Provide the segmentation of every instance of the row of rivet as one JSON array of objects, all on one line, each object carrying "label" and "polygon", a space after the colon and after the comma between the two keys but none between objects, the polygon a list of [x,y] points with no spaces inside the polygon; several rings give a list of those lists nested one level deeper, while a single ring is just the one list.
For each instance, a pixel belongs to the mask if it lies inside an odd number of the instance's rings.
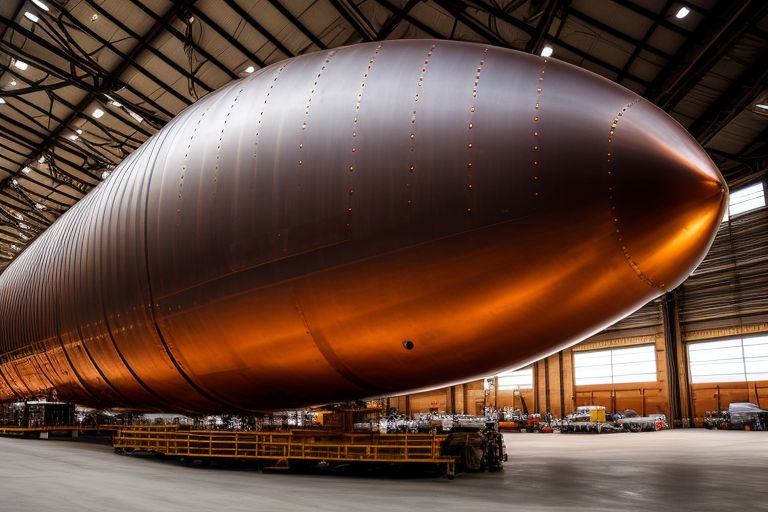
[{"label": "row of rivet", "polygon": [[614,233],[624,256],[630,266],[640,279],[650,286],[658,288],[665,288],[664,284],[657,284],[640,269],[636,261],[631,257],[622,233],[620,223],[615,197],[615,170],[614,165],[615,151],[612,146],[617,128],[621,119],[631,107],[641,101],[641,98],[637,98],[619,110],[611,123],[608,136],[607,167],[607,186],[608,198],[613,222],[615,227]]},{"label": "row of rivet", "polygon": [[474,146],[474,139],[472,130],[475,126],[475,116],[476,108],[475,101],[477,97],[478,88],[480,76],[486,60],[489,49],[486,47],[484,50],[478,66],[477,65],[472,92],[472,103],[469,108],[469,118],[467,124],[468,133],[467,156],[467,162],[468,176],[467,189],[469,197],[469,205],[466,209],[467,214],[472,212],[474,179],[474,169],[472,155],[472,150]]},{"label": "row of rivet", "polygon": [[254,162],[257,157],[257,151],[260,138],[261,128],[264,112],[265,109],[270,96],[280,75],[286,67],[287,63],[281,66],[276,72],[269,87],[262,105],[262,107],[258,115],[257,126],[254,140],[253,153]]},{"label": "row of rivet", "polygon": [[534,197],[539,197],[540,193],[539,187],[540,181],[541,157],[540,125],[541,115],[542,93],[543,84],[546,68],[548,63],[548,59],[544,58],[540,72],[536,84],[536,99],[534,107],[533,124],[533,129],[532,133],[533,139],[532,149],[533,153],[532,157],[533,175],[533,193]]},{"label": "row of rivet", "polygon": [[[189,161],[189,154],[195,137],[200,126],[212,104],[210,100],[208,104],[200,115],[191,135],[185,153],[180,175],[178,190],[178,198],[176,211],[177,217],[177,223],[178,221],[178,217],[181,212],[181,203],[183,188],[183,184]],[[200,108],[202,108],[201,104]]]},{"label": "row of rivet", "polygon": [[[355,100],[353,123],[351,135],[351,153],[350,162],[347,168],[350,174],[355,172],[356,167],[356,163],[358,128],[359,113],[363,96],[364,89],[370,73],[382,47],[381,43],[376,46],[373,53],[368,60],[366,69],[361,78],[360,85],[356,95]],[[352,198],[354,191],[352,176],[347,176],[347,202],[346,215],[347,213],[346,227],[351,229],[352,202]]]},{"label": "row of rivet", "polygon": [[417,110],[418,102],[421,96],[421,91],[428,68],[430,59],[437,45],[433,44],[430,47],[422,64],[416,85],[416,92],[414,96],[414,100],[413,109],[410,118],[409,143],[408,164],[408,175],[405,186],[406,188],[406,202],[409,206],[413,204],[411,176],[415,173],[415,146],[416,130]]},{"label": "row of rivet", "polygon": [[235,96],[231,105],[226,115],[220,132],[218,141],[217,146],[217,151],[214,172],[213,182],[216,183],[218,179],[218,175],[220,166],[221,148],[223,139],[224,131],[228,122],[230,116],[238,100],[244,89],[244,87],[241,87]]},{"label": "row of rivet", "polygon": [[[271,93],[275,86],[278,79],[289,63],[285,63],[276,72],[268,89],[258,115],[257,125],[254,139],[253,152],[253,162],[255,163],[257,159],[258,146],[260,141],[261,128],[264,114]],[[280,232],[275,234],[276,238],[281,238],[281,234]]]},{"label": "row of rivet", "polygon": [[304,118],[301,125],[302,133],[298,146],[299,153],[298,166],[303,166],[303,160],[301,156],[301,151],[304,146],[304,140],[303,131],[307,129],[312,99],[318,87],[318,84],[322,73],[326,68],[330,61],[337,52],[338,51],[334,50],[329,52],[319,72],[315,77],[312,88],[306,102],[304,110]]}]

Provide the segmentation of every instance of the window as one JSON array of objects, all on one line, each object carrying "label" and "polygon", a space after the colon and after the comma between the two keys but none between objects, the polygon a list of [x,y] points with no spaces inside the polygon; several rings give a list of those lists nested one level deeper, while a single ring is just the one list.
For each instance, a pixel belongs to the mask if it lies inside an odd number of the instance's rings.
[{"label": "window", "polygon": [[724,220],[728,220],[729,217],[733,217],[765,206],[764,182],[760,181],[751,185],[732,191],[729,197],[729,205]]},{"label": "window", "polygon": [[531,366],[523,369],[504,372],[498,375],[498,390],[504,390],[527,389],[532,389],[533,385],[533,370]]},{"label": "window", "polygon": [[611,384],[656,381],[656,356],[654,344],[632,346],[634,347],[578,352],[574,352],[574,359],[575,381],[576,385]]},{"label": "window", "polygon": [[703,342],[688,343],[688,349],[689,363],[692,383],[728,382],[741,382],[761,380],[768,380],[768,335],[743,338],[729,338]]}]

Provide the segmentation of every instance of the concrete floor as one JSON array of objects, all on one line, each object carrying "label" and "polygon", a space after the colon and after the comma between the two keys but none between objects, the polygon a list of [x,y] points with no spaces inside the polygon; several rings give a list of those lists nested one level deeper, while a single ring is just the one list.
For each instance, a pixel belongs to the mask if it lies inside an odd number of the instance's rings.
[{"label": "concrete floor", "polygon": [[505,435],[510,459],[503,473],[458,475],[454,482],[441,478],[356,477],[323,475],[263,474],[258,471],[184,466],[175,462],[114,455],[109,447],[85,442],[28,440],[0,438],[0,511],[112,512],[239,511],[427,511],[576,510],[602,511],[663,510],[727,511],[732,510],[768,510],[768,433],[696,430],[604,435],[512,434]]}]

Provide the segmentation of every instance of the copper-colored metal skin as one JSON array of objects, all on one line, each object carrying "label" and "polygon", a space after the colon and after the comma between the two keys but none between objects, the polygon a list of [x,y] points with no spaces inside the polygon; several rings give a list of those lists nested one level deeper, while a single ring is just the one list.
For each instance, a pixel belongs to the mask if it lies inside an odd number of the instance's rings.
[{"label": "copper-colored metal skin", "polygon": [[694,138],[661,110],[614,83],[563,62],[477,44],[420,40],[362,44],[285,60],[227,86],[191,106],[125,160],[110,177],[48,229],[0,275],[0,398],[29,397],[55,388],[60,398],[92,406],[198,412],[256,411],[384,395],[454,383],[525,364],[580,341],[681,283],[705,256],[723,215],[728,193],[721,175]]}]

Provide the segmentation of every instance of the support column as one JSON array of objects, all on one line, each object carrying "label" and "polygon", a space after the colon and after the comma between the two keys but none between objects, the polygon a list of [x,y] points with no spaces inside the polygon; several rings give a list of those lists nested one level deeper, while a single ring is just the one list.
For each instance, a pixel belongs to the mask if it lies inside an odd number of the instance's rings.
[{"label": "support column", "polygon": [[539,411],[542,413],[542,417],[546,414],[551,413],[550,392],[549,358],[548,357],[544,359],[544,375],[545,377],[544,381],[545,399],[545,404],[546,408],[545,411]]},{"label": "support column", "polygon": [[677,354],[680,341],[680,331],[678,309],[678,301],[677,290],[666,293],[661,302],[664,333],[666,370],[667,389],[669,400],[669,423],[673,428],[682,426],[683,415],[681,405],[679,370]]},{"label": "support column", "polygon": [[563,350],[558,353],[559,380],[560,388],[559,390],[560,394],[560,417],[565,417],[566,414],[565,409],[565,374],[563,366],[564,364],[564,359]]}]

